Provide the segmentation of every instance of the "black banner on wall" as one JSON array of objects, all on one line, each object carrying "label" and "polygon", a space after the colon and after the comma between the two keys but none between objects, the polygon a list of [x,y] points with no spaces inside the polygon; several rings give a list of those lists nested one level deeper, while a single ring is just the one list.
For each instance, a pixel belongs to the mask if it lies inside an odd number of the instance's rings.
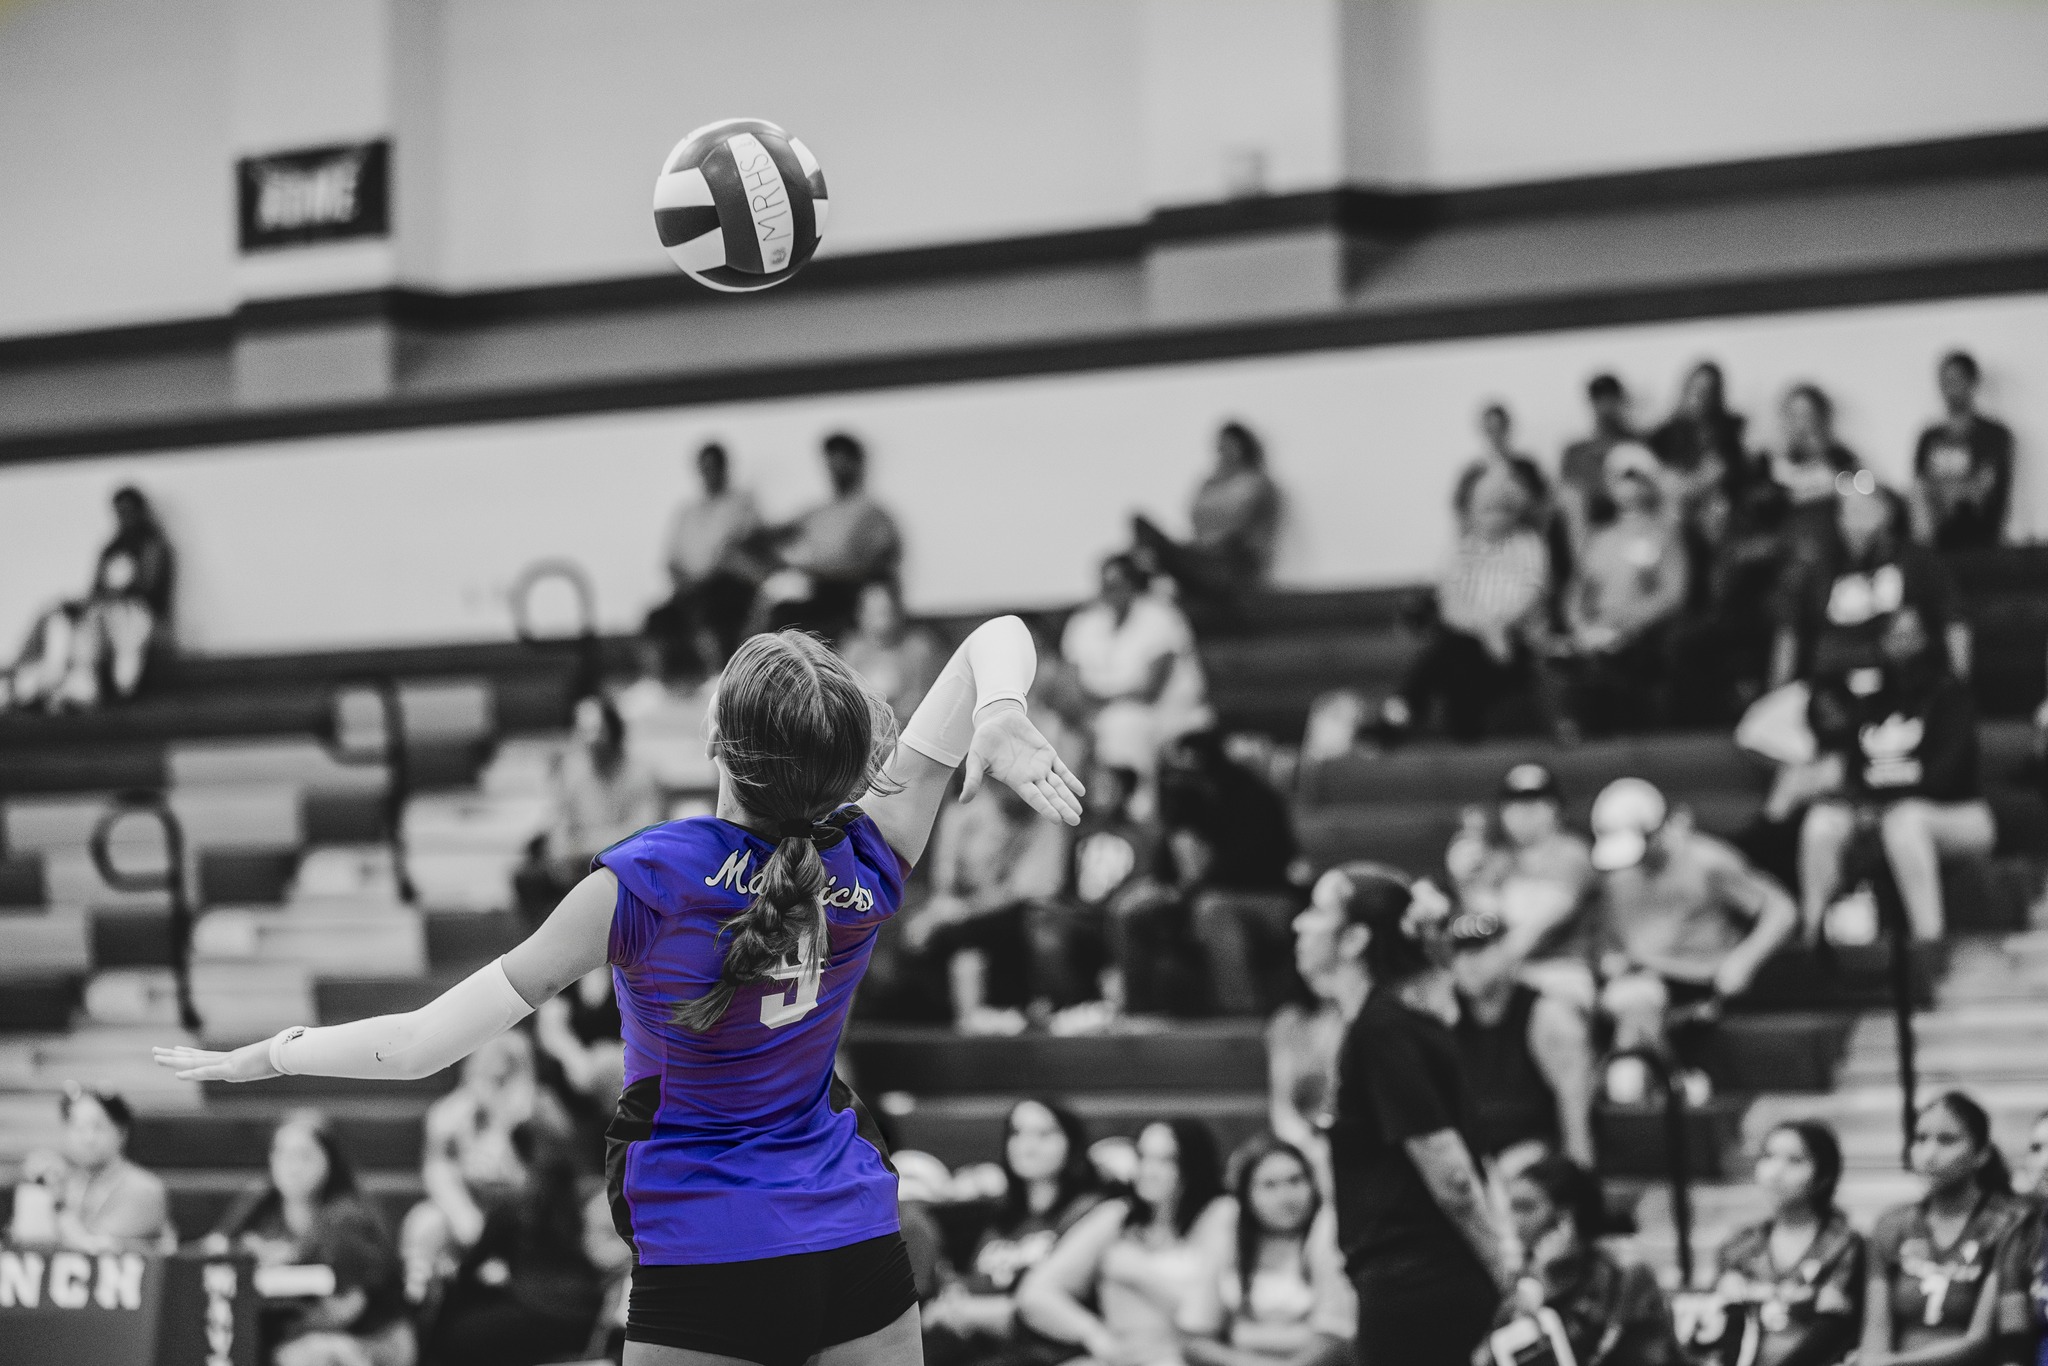
[{"label": "black banner on wall", "polygon": [[390,142],[379,140],[365,143],[330,146],[240,159],[238,166],[239,234],[242,252],[342,239],[386,236],[389,232],[389,184]]}]

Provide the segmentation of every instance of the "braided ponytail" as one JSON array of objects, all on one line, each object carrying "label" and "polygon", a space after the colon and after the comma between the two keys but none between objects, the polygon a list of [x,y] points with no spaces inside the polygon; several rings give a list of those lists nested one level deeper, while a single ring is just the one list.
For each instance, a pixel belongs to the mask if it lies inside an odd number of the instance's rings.
[{"label": "braided ponytail", "polygon": [[737,651],[720,679],[713,717],[715,752],[738,800],[750,815],[774,827],[776,846],[759,874],[759,891],[749,906],[726,922],[719,935],[727,943],[720,978],[707,993],[675,1008],[673,1020],[695,1033],[709,1029],[723,1017],[739,988],[771,979],[776,969],[799,960],[808,974],[821,971],[829,952],[829,929],[821,899],[831,881],[819,851],[820,841],[836,839],[836,831],[817,822],[877,783],[880,768],[895,748],[894,716],[851,669],[816,638],[798,631],[756,635]]}]

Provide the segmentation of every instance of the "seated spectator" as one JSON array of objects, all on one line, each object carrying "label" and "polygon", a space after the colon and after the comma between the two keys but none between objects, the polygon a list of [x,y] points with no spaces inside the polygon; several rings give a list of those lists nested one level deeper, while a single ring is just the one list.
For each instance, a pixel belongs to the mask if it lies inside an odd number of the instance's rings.
[{"label": "seated spectator", "polygon": [[1096,763],[1133,769],[1148,780],[1156,768],[1159,750],[1168,741],[1212,723],[1205,680],[1189,624],[1174,603],[1147,591],[1150,578],[1129,555],[1107,557],[1101,566],[1099,599],[1075,612],[1063,632],[1060,653],[1073,668],[1094,709],[1092,728]]},{"label": "seated spectator", "polygon": [[853,623],[861,590],[871,583],[896,580],[902,547],[895,518],[866,492],[866,450],[856,438],[836,432],[823,441],[823,455],[833,490],[832,498],[767,537],[777,546],[783,570],[764,583],[760,595],[768,612],[764,630],[796,626],[836,642]]},{"label": "seated spectator", "polygon": [[1843,860],[1859,830],[1874,826],[1916,939],[1939,942],[1946,925],[1939,866],[1942,858],[1988,857],[1997,839],[1994,819],[1979,779],[1976,707],[1968,688],[1948,670],[1917,611],[1908,605],[1890,615],[1880,645],[1883,662],[1875,677],[1851,676],[1846,686],[1817,691],[1812,708],[1815,735],[1824,754],[1833,757],[1841,786],[1806,809],[1800,835],[1802,914],[1806,934],[1815,936],[1842,882]]},{"label": "seated spectator", "polygon": [[1297,966],[1317,1000],[1313,1006],[1286,1003],[1269,1019],[1265,1039],[1268,1063],[1269,1125],[1275,1135],[1309,1155],[1317,1168],[1319,1188],[1328,1193],[1332,1188],[1324,1131],[1334,1111],[1337,1061],[1347,1021],[1333,996],[1329,974],[1316,971],[1316,962],[1302,962],[1298,954]]},{"label": "seated spectator", "polygon": [[1515,1349],[1550,1347],[1552,1354],[1533,1359],[1598,1363],[1602,1366],[1683,1366],[1685,1359],[1675,1338],[1671,1316],[1653,1272],[1640,1264],[1621,1265],[1598,1245],[1606,1212],[1599,1180],[1588,1171],[1564,1156],[1548,1155],[1507,1180],[1508,1209],[1527,1260],[1519,1282],[1497,1312],[1493,1359],[1517,1359]]},{"label": "seated spectator", "polygon": [[1892,615],[1910,606],[1945,652],[1947,665],[1959,678],[1970,676],[1972,639],[1969,624],[1962,619],[1953,582],[1940,558],[1906,539],[1901,501],[1864,471],[1844,480],[1827,505],[1833,520],[1825,536],[1788,571],[1773,662],[1773,687],[1797,678],[1826,683],[1882,664],[1880,643]]},{"label": "seated spectator", "polygon": [[584,975],[571,988],[541,1003],[534,1015],[537,1075],[573,1122],[577,1135],[575,1155],[593,1173],[600,1166],[604,1150],[603,1133],[614,1114],[617,1098],[624,1084],[624,1052],[621,1017],[615,997],[611,966],[605,965]]},{"label": "seated spectator", "polygon": [[1803,383],[1790,389],[1781,406],[1784,448],[1767,456],[1766,466],[1775,496],[1786,507],[1785,534],[1796,555],[1808,552],[1825,540],[1829,504],[1837,489],[1837,475],[1852,474],[1862,468],[1860,458],[1833,436],[1833,405],[1824,392],[1812,383]]},{"label": "seated spectator", "polygon": [[1730,514],[1747,502],[1754,479],[1754,463],[1745,446],[1746,418],[1727,409],[1724,374],[1716,362],[1702,361],[1689,371],[1673,414],[1649,435],[1648,444],[1659,462],[1676,480],[1675,512],[1685,529],[1694,555],[1694,570],[1703,570],[1707,554],[1724,541]]},{"label": "seated spectator", "polygon": [[258,1266],[313,1265],[330,1267],[335,1277],[333,1292],[315,1299],[264,1305],[263,1338],[276,1346],[277,1366],[320,1366],[341,1361],[369,1366],[413,1366],[418,1348],[407,1310],[400,1262],[388,1226],[359,1190],[354,1170],[322,1114],[305,1110],[286,1117],[272,1133],[267,1176],[237,1200],[205,1243],[211,1256],[234,1252],[252,1256]]},{"label": "seated spectator", "polygon": [[1025,1276],[1017,1293],[1017,1314],[1025,1324],[1056,1343],[1067,1344],[1096,1366],[1178,1361],[1180,1350],[1179,1317],[1212,1263],[1206,1251],[1227,1216],[1215,1140],[1206,1126],[1190,1119],[1151,1123],[1137,1137],[1137,1168],[1129,1195],[1105,1201],[1073,1225],[1049,1254]]},{"label": "seated spectator", "polygon": [[1448,733],[1462,742],[1476,741],[1486,731],[1490,711],[1505,700],[1529,692],[1534,680],[1531,640],[1543,638],[1549,610],[1550,559],[1540,536],[1526,525],[1530,501],[1513,478],[1486,469],[1472,484],[1455,551],[1436,588],[1437,623],[1397,694],[1385,702],[1381,721],[1389,739],[1397,739],[1428,720],[1432,704],[1441,699]]},{"label": "seated spectator", "polygon": [[923,1309],[926,1360],[933,1366],[1057,1366],[1071,1351],[1037,1336],[1019,1322],[1016,1294],[1023,1277],[1047,1258],[1062,1236],[1103,1200],[1081,1122],[1062,1106],[1026,1099],[1013,1106],[1008,1117],[1001,1165],[1006,1186],[979,1235],[965,1270],[943,1272],[944,1288]]},{"label": "seated spectator", "polygon": [[428,1358],[442,1366],[531,1366],[574,1359],[591,1342],[603,1292],[601,1278],[584,1254],[584,1200],[578,1188],[576,1166],[557,1132],[524,1122],[511,1133],[520,1175],[504,1198],[490,1209],[475,1240],[466,1248],[429,1331]]},{"label": "seated spectator", "polygon": [[1912,506],[1915,540],[1941,551],[1992,547],[2001,542],[2009,510],[2013,478],[2014,438],[2009,428],[1976,412],[1976,395],[1980,376],[1976,361],[1968,352],[1958,350],[1943,356],[1936,375],[1946,410],[1945,419],[1926,428],[1916,441]]},{"label": "seated spectator", "polygon": [[1516,963],[1502,922],[1491,913],[1467,911],[1450,924],[1451,973],[1459,1016],[1453,1033],[1473,1101],[1473,1134],[1478,1156],[1512,1169],[1547,1151],[1559,1151],[1588,1166],[1593,1161],[1592,1112],[1595,1061],[1588,1013],[1568,1002],[1541,994],[1516,977]]},{"label": "seated spectator", "polygon": [[1898,1366],[1935,1361],[1977,1366],[2031,1358],[2032,1315],[2028,1297],[2036,1250],[2028,1204],[2012,1194],[2009,1170],[1992,1140],[1988,1114],[1970,1097],[1951,1090],[1922,1105],[1916,1117],[1910,1150],[1911,1168],[1926,1184],[1921,1199],[1885,1212],[1869,1239],[1869,1272],[1858,1366]]},{"label": "seated spectator", "polygon": [[1196,492],[1191,515],[1193,536],[1187,544],[1175,542],[1144,516],[1133,516],[1134,555],[1151,569],[1172,579],[1190,605],[1202,600],[1227,603],[1266,581],[1271,569],[1280,512],[1279,490],[1265,469],[1264,451],[1256,436],[1243,424],[1233,421],[1222,425],[1216,437],[1217,464]]},{"label": "seated spectator", "polygon": [[1767,1366],[1802,1363],[1824,1366],[1841,1361],[1856,1345],[1862,1328],[1867,1248],[1834,1203],[1844,1161],[1833,1129],[1819,1121],[1782,1122],[1765,1134],[1755,1168],[1755,1182],[1771,1211],[1766,1218],[1733,1234],[1717,1252],[1714,1294],[1724,1307],[1724,1327],[1713,1345],[1724,1353],[1753,1337],[1752,1359]]},{"label": "seated spectator", "polygon": [[1224,1014],[1262,1015],[1295,992],[1291,961],[1291,921],[1302,900],[1289,879],[1298,848],[1286,799],[1262,776],[1226,755],[1221,734],[1207,729],[1186,734],[1165,748],[1160,775],[1160,814],[1197,941],[1206,957],[1215,1007]]},{"label": "seated spectator", "polygon": [[1608,949],[1603,955],[1602,1007],[1613,1019],[1616,1050],[1649,1049],[1670,1055],[1667,1029],[1677,1012],[1694,1017],[1717,1013],[1721,1002],[1745,993],[1764,961],[1795,931],[1798,915],[1788,893],[1752,868],[1734,848],[1695,829],[1687,811],[1670,809],[1659,789],[1640,779],[1622,778],[1604,788],[1593,806],[1593,863],[1602,873]]},{"label": "seated spectator", "polygon": [[1347,1361],[1356,1326],[1356,1307],[1337,1246],[1334,1212],[1324,1208],[1309,1158],[1291,1145],[1270,1137],[1258,1137],[1232,1155],[1232,1200],[1214,1230],[1209,1273],[1197,1280],[1177,1321],[1186,1338],[1183,1354],[1190,1366],[1306,1366]]},{"label": "seated spectator", "polygon": [[635,1263],[633,1247],[616,1230],[608,1190],[600,1186],[591,1190],[582,1206],[582,1247],[585,1259],[601,1279],[600,1306],[588,1344],[582,1353],[584,1359],[618,1361],[622,1358],[630,1298],[631,1272]]},{"label": "seated spectator", "polygon": [[38,1149],[25,1155],[21,1165],[22,1183],[16,1187],[9,1241],[26,1245],[53,1246],[90,1254],[136,1251],[172,1251],[178,1242],[169,1217],[167,1191],[161,1179],[126,1159],[124,1151],[133,1123],[133,1113],[121,1095],[68,1084],[59,1105],[64,1127],[61,1151]]},{"label": "seated spectator", "polygon": [[1568,710],[1578,727],[1598,734],[1645,724],[1658,718],[1655,698],[1665,680],[1668,628],[1686,603],[1689,571],[1682,529],[1666,502],[1666,484],[1648,450],[1635,444],[1621,444],[1608,453],[1607,468],[1615,515],[1592,529],[1581,555],[1578,572],[1563,597],[1571,679]]},{"label": "seated spectator", "polygon": [[1512,447],[1512,420],[1505,406],[1495,401],[1482,408],[1479,423],[1485,445],[1481,455],[1465,467],[1453,489],[1453,509],[1461,527],[1469,519],[1473,497],[1485,480],[1505,477],[1524,495],[1519,515],[1526,526],[1536,534],[1545,546],[1551,583],[1560,584],[1568,579],[1572,563],[1569,527],[1560,512],[1549,481],[1539,464],[1529,455]]},{"label": "seated spectator", "polygon": [[514,877],[521,912],[535,924],[552,910],[557,902],[588,873],[592,857],[622,838],[661,819],[659,797],[649,773],[627,752],[625,726],[617,709],[605,697],[586,696],[576,704],[571,744],[561,754],[549,775],[550,818],[548,826],[529,846],[525,861]]},{"label": "seated spectator", "polygon": [[672,520],[666,546],[666,565],[672,596],[648,614],[643,631],[661,645],[665,676],[674,677],[690,672],[715,676],[740,643],[766,566],[750,546],[763,524],[751,494],[730,487],[728,458],[724,446],[712,441],[697,451],[696,463],[703,490],[702,497],[679,508]]},{"label": "seated spectator", "polygon": [[45,613],[33,626],[17,662],[0,681],[0,706],[39,707],[54,711],[89,709],[107,700],[133,697],[141,683],[153,649],[169,630],[175,562],[169,540],[142,492],[130,485],[117,490],[112,499],[117,529],[98,557],[90,592],[83,600],[65,602]]},{"label": "seated spectator", "polygon": [[528,1172],[516,1132],[524,1126],[538,1134],[567,1137],[572,1126],[552,1096],[538,1086],[532,1041],[526,1033],[514,1031],[485,1043],[463,1061],[458,1086],[427,1109],[421,1179],[427,1197],[408,1212],[401,1233],[401,1252],[405,1261],[408,1298],[417,1304],[427,1299],[483,1234],[490,1211],[515,1198],[526,1187]]},{"label": "seated spectator", "polygon": [[2030,1126],[2026,1162],[2019,1179],[2018,1189],[2021,1193],[2048,1199],[2048,1110],[2036,1115]]},{"label": "seated spectator", "polygon": [[1593,522],[1609,503],[1607,455],[1617,444],[1639,442],[1629,419],[1628,397],[1620,381],[1610,373],[1599,374],[1589,382],[1585,393],[1592,411],[1593,429],[1591,435],[1568,444],[1561,457],[1556,498],[1569,531],[1574,560],[1583,547]]},{"label": "seated spectator", "polygon": [[935,853],[930,861],[932,897],[906,919],[905,946],[945,969],[954,1020],[962,1030],[975,1033],[1015,1033],[1024,1027],[1026,1007],[1073,991],[1066,951],[1074,912],[1060,901],[1068,863],[1069,838],[1065,825],[1032,811],[1022,798],[1001,784],[990,784],[970,802],[951,804],[941,815]]},{"label": "seated spectator", "polygon": [[1516,764],[1504,775],[1492,817],[1480,810],[1452,841],[1445,862],[1463,908],[1496,916],[1507,930],[1498,951],[1531,987],[1590,1014],[1595,1006],[1596,986],[1592,969],[1594,920],[1592,901],[1598,884],[1586,842],[1562,824],[1562,794],[1551,771],[1539,763]]},{"label": "seated spectator", "polygon": [[887,701],[900,726],[906,723],[945,665],[947,654],[929,630],[908,624],[896,584],[880,580],[866,586],[860,593],[855,627],[840,647],[841,656]]}]

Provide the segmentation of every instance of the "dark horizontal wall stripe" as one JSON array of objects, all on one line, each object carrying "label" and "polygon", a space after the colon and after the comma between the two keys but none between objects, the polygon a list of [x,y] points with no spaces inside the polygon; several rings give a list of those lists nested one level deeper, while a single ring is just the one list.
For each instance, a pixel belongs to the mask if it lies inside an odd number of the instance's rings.
[{"label": "dark horizontal wall stripe", "polygon": [[0,464],[498,421],[717,403],[1355,348],[1722,316],[1749,315],[2048,290],[2048,252],[2001,258],[1598,292],[1401,311],[1366,312],[1128,334],[1110,337],[895,355],[627,381],[609,381],[473,395],[400,398],[373,403],[234,414],[0,439]]},{"label": "dark horizontal wall stripe", "polygon": [[[1447,224],[1763,197],[1786,193],[2048,170],[2048,129],[2030,129],[1914,143],[1449,191],[1421,191],[1360,187],[1162,208],[1145,223],[823,257],[783,290],[790,295],[1037,270],[1051,267],[1138,260],[1150,245],[1332,226],[1368,238],[1412,236]],[[674,273],[455,294],[399,289],[245,303],[233,315],[67,333],[0,338],[0,366],[21,366],[184,349],[222,349],[237,332],[385,319],[410,328],[455,329],[557,316],[650,308],[744,306]]]}]

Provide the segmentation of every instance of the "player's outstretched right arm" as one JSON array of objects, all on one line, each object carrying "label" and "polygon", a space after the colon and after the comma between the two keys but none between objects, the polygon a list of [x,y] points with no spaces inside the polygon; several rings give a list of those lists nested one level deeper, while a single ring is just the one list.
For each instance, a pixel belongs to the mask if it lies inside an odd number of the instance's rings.
[{"label": "player's outstretched right arm", "polygon": [[619,891],[615,874],[600,868],[574,887],[544,923],[521,944],[416,1010],[326,1027],[293,1026],[270,1039],[222,1053],[183,1046],[153,1049],[155,1060],[184,1080],[257,1081],[285,1074],[400,1080],[422,1078],[444,1069],[524,1019],[538,1005],[607,960],[611,919]]},{"label": "player's outstretched right arm", "polygon": [[886,771],[888,785],[868,794],[861,803],[892,848],[907,861],[915,864],[928,842],[940,802],[955,769],[967,764],[962,799],[972,798],[986,775],[1013,787],[1035,810],[1048,817],[1077,825],[1083,786],[1029,719],[1025,701],[1036,670],[1035,648],[1028,630],[1014,615],[983,622],[961,645],[904,728],[899,746]]}]

